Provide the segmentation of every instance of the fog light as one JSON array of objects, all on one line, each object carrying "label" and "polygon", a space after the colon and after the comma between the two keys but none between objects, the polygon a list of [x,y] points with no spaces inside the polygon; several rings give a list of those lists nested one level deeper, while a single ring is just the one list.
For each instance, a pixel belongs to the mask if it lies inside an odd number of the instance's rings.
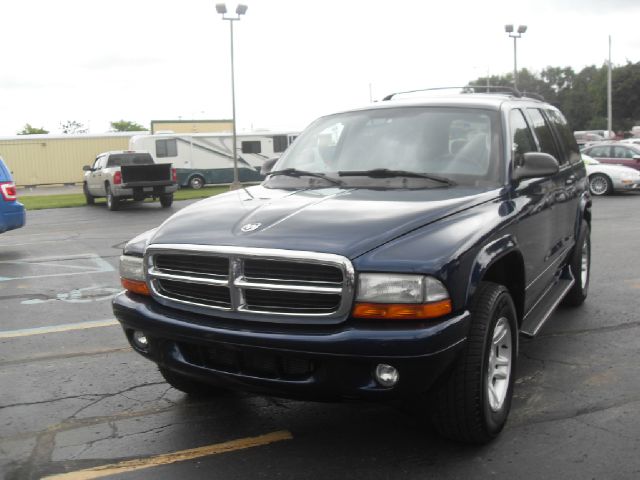
[{"label": "fog light", "polygon": [[382,386],[388,388],[393,387],[397,383],[399,378],[399,374],[398,370],[394,367],[390,365],[384,364],[379,364],[376,366],[375,373],[376,381]]},{"label": "fog light", "polygon": [[139,349],[143,351],[147,351],[148,349],[148,340],[144,332],[135,330],[137,331],[133,331],[132,338],[133,342],[135,346]]}]

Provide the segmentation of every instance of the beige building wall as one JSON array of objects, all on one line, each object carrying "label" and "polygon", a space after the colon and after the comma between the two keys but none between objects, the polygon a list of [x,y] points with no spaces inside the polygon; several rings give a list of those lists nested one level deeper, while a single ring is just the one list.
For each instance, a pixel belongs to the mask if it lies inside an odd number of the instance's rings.
[{"label": "beige building wall", "polygon": [[102,152],[116,150],[127,150],[130,137],[134,135],[147,132],[128,132],[99,135],[29,135],[6,138],[0,138],[0,154],[9,168],[13,172],[14,182],[20,186],[83,182],[83,166],[92,164],[98,154]]},{"label": "beige building wall", "polygon": [[231,133],[233,129],[233,122],[230,120],[151,120],[151,133],[154,134],[165,131],[169,131],[175,133],[183,133],[187,134],[194,133]]}]

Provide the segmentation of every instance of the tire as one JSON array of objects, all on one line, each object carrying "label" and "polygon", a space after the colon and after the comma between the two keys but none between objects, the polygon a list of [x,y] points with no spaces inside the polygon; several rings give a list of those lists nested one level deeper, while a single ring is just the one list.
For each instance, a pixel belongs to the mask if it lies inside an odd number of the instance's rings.
[{"label": "tire", "polygon": [[106,185],[106,200],[107,208],[111,211],[117,211],[120,207],[120,202],[119,198],[114,196],[111,190],[109,185]]},{"label": "tire", "polygon": [[609,177],[603,174],[599,173],[594,173],[589,178],[589,189],[591,194],[595,196],[603,196],[611,194],[613,191],[613,186],[611,181]]},{"label": "tire", "polygon": [[[464,348],[453,369],[450,376],[436,393],[433,399],[434,407],[432,421],[437,431],[446,438],[464,443],[484,444],[497,437],[505,425],[511,405],[515,375],[518,335],[517,316],[513,301],[506,287],[492,282],[482,282],[474,295],[471,308],[471,325]],[[502,352],[498,357],[493,352]]]},{"label": "tire", "polygon": [[193,175],[189,180],[188,184],[190,188],[195,189],[200,189],[204,186],[205,182],[204,178],[202,176],[198,175]]},{"label": "tire", "polygon": [[217,396],[227,392],[229,390],[206,383],[198,381],[192,378],[161,367],[159,367],[159,371],[167,383],[168,383],[174,388],[193,397],[208,397]]},{"label": "tire", "polygon": [[563,304],[567,306],[574,307],[581,305],[587,297],[590,280],[590,255],[591,251],[590,234],[590,227],[586,221],[582,220],[579,236],[569,262],[569,266],[574,277],[575,283],[563,300]]},{"label": "tire", "polygon": [[160,196],[160,203],[163,208],[170,208],[173,202],[173,194],[166,194]]},{"label": "tire", "polygon": [[90,193],[88,189],[88,185],[85,181],[83,184],[83,191],[86,201],[87,205],[94,205],[95,203],[95,198]]}]

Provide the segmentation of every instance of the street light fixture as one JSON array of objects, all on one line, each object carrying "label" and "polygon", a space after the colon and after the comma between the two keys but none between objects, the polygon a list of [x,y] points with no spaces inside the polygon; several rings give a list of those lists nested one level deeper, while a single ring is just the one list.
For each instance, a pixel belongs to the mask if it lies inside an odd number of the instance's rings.
[{"label": "street light fixture", "polygon": [[222,15],[222,20],[229,20],[230,30],[231,71],[232,103],[233,146],[233,164],[234,178],[233,182],[230,186],[231,191],[243,187],[239,181],[237,159],[237,135],[236,122],[235,99],[235,88],[234,65],[234,44],[233,25],[234,21],[239,21],[241,16],[245,14],[248,7],[242,4],[239,4],[236,9],[236,15],[238,16],[232,17],[226,16],[227,12],[226,4],[222,3],[218,3],[215,7],[217,12]]},{"label": "street light fixture", "polygon": [[505,27],[505,31],[510,37],[514,39],[514,87],[517,91],[517,46],[516,42],[518,38],[521,38],[522,34],[527,31],[527,25],[521,25],[517,27],[517,33],[514,33],[514,24],[506,24]]}]

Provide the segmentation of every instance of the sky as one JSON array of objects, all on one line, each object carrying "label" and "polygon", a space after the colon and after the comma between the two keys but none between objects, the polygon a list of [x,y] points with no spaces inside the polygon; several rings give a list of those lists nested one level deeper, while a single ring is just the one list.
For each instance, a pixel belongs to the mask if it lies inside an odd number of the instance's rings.
[{"label": "sky", "polygon": [[[517,41],[518,67],[538,72],[547,66],[570,66],[578,71],[588,65],[602,65],[608,57],[608,36],[612,35],[612,63],[640,62],[640,37],[637,33],[640,4],[639,0],[509,0],[439,2],[404,0],[387,1],[369,0],[246,0],[248,11],[234,27],[237,129],[300,130],[320,115],[363,105],[392,92],[420,88],[463,85],[476,77],[513,71],[513,42],[504,31],[504,24],[526,24],[529,30]],[[0,34],[0,136],[14,136],[27,123],[60,134],[61,124],[71,120],[83,123],[92,134],[108,132],[111,121],[126,120],[149,126],[151,120],[180,119],[231,119],[230,25],[216,13],[214,0],[2,0],[3,18]],[[228,10],[235,11],[236,3],[227,3]]]}]

